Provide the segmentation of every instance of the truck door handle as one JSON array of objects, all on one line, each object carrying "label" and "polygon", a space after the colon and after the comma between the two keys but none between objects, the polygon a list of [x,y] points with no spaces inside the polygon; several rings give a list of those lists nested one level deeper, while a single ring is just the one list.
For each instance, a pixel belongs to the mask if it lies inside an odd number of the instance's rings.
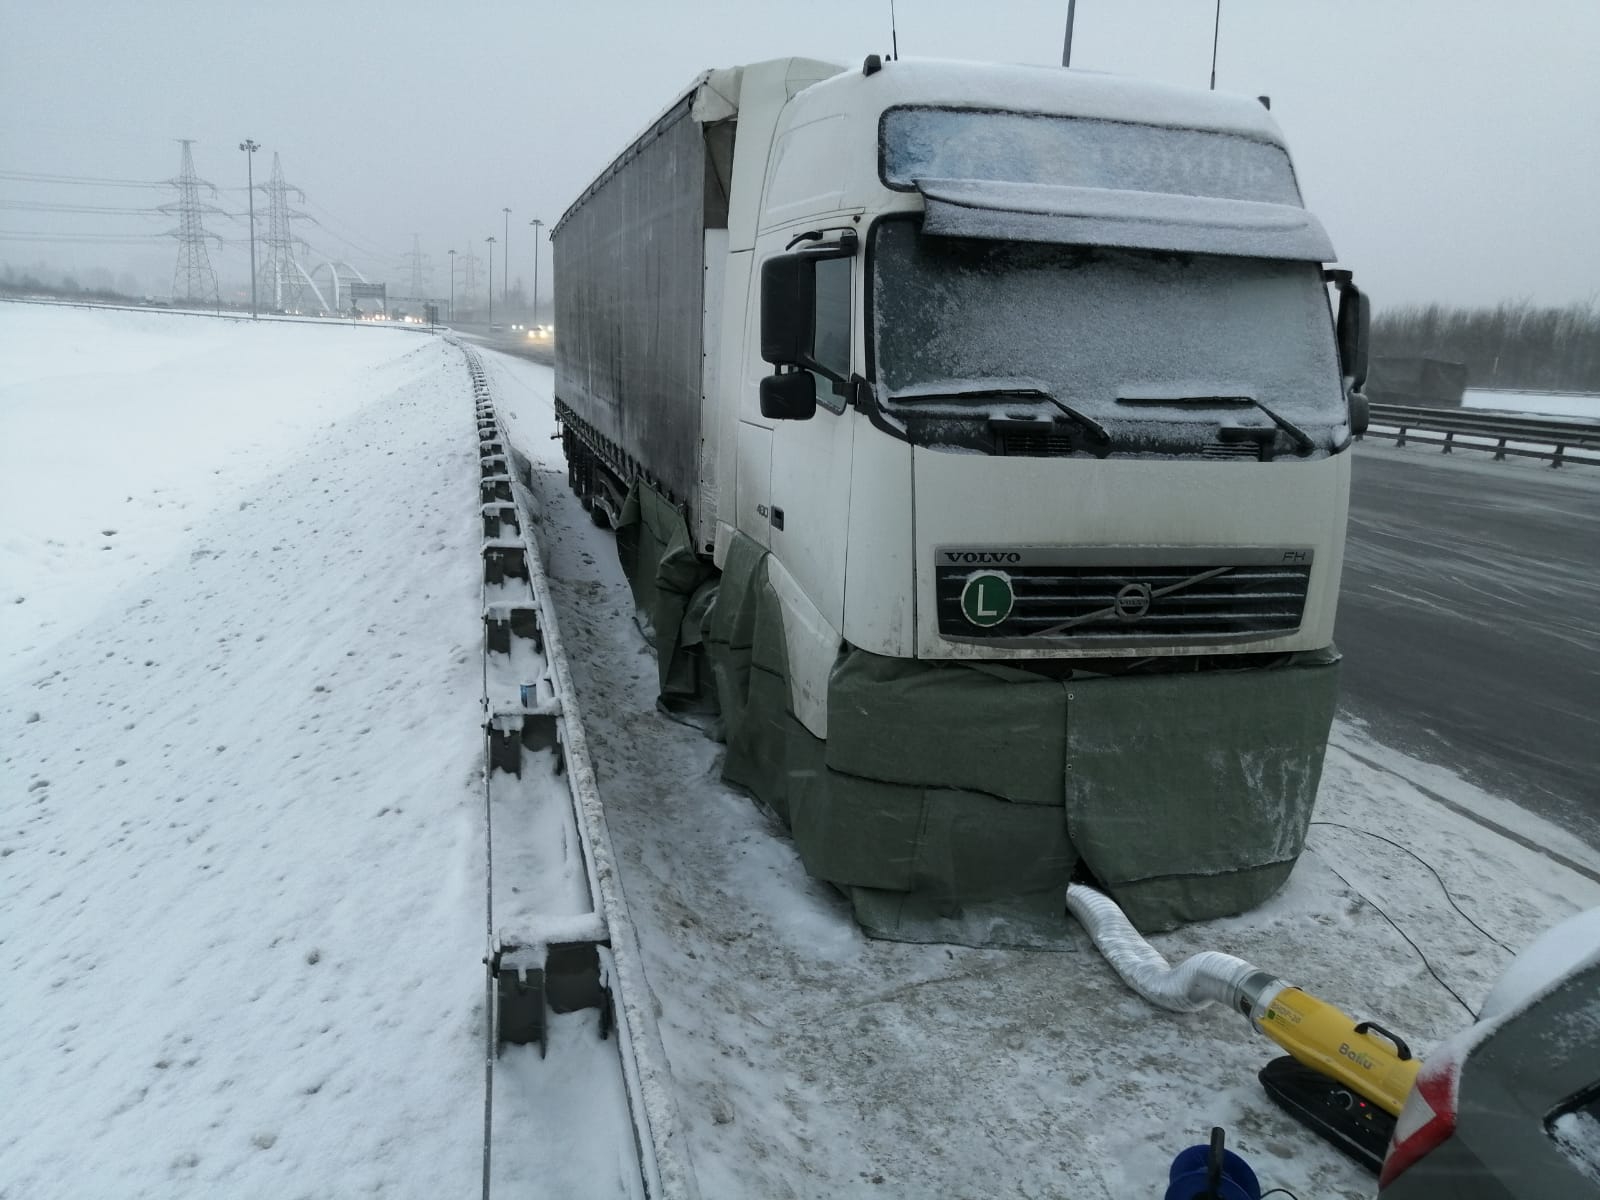
[{"label": "truck door handle", "polygon": [[781,507],[773,506],[770,515],[770,522],[773,527],[780,531],[784,529],[784,511]]}]

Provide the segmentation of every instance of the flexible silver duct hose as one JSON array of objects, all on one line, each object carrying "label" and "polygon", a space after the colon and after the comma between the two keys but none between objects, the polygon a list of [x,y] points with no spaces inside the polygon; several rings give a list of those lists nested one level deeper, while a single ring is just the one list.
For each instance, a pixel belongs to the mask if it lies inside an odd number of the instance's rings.
[{"label": "flexible silver duct hose", "polygon": [[1173,968],[1135,929],[1115,902],[1094,888],[1073,884],[1066,891],[1067,908],[1089,933],[1098,949],[1125,983],[1146,1000],[1174,1012],[1198,1012],[1211,1003],[1222,1004],[1254,1021],[1286,983],[1234,956],[1214,951],[1199,952]]}]

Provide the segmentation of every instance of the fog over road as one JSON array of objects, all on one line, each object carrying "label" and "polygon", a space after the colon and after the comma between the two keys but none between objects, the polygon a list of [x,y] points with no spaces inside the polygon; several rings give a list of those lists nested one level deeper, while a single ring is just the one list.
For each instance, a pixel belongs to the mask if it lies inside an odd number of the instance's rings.
[{"label": "fog over road", "polygon": [[1561,469],[1365,444],[1354,458],[1349,534],[1337,632],[1343,663],[1341,707],[1390,744],[1456,770],[1487,789],[1557,823],[1600,848],[1600,482],[1600,472],[1584,468]]}]

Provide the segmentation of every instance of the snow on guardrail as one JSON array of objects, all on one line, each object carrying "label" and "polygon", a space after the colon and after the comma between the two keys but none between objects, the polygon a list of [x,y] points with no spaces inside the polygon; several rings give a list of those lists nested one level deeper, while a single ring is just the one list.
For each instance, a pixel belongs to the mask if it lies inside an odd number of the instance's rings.
[{"label": "snow on guardrail", "polygon": [[532,494],[522,485],[478,355],[457,341],[471,372],[479,442],[483,569],[487,953],[483,1195],[531,1186],[554,1193],[694,1200],[698,1193],[682,1147],[677,1111],[604,816],[577,699],[533,529],[538,519]]}]

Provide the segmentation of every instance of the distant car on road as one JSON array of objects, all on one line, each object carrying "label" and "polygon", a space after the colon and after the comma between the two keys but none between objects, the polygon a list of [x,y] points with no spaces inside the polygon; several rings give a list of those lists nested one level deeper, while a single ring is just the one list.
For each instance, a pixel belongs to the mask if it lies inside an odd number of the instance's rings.
[{"label": "distant car on road", "polygon": [[1439,1045],[1427,1058],[1398,1121],[1380,1177],[1380,1200],[1600,1200],[1600,908],[1576,915],[1539,938],[1515,960],[1491,992],[1473,1026]]}]

